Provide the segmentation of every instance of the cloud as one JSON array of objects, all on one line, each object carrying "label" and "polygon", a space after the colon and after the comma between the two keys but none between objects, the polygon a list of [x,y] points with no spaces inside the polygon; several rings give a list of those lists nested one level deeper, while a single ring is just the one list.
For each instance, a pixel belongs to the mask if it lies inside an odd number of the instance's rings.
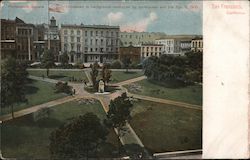
[{"label": "cloud", "polygon": [[156,13],[155,12],[151,12],[148,17],[142,19],[137,22],[131,23],[121,26],[121,31],[124,32],[131,32],[135,31],[138,32],[142,32],[146,31],[149,25],[150,25],[158,19],[158,17]]},{"label": "cloud", "polygon": [[21,1],[17,0],[18,1],[9,1],[10,5],[10,7],[21,9],[28,13],[38,8],[38,3],[35,1],[29,1],[25,0]]},{"label": "cloud", "polygon": [[115,12],[117,13],[110,12],[107,16],[107,18],[110,23],[114,22],[118,22],[121,21],[124,16],[125,15],[121,12]]}]

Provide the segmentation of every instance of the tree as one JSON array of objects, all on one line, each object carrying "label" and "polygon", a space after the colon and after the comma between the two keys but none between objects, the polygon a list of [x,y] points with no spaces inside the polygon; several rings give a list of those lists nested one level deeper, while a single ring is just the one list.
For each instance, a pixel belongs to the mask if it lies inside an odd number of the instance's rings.
[{"label": "tree", "polygon": [[62,67],[66,68],[65,67],[69,64],[69,58],[66,52],[64,52],[60,57],[60,61],[62,65]]},{"label": "tree", "polygon": [[112,75],[111,76],[111,71],[108,66],[107,64],[103,64],[101,74],[101,76],[104,82],[105,86],[106,88],[106,86],[110,81],[110,79]]},{"label": "tree", "polygon": [[42,57],[42,66],[46,68],[47,70],[47,74],[46,74],[48,78],[49,74],[49,69],[55,65],[55,62],[53,53],[49,50],[45,50],[45,51]]},{"label": "tree", "polygon": [[52,132],[50,138],[50,150],[51,158],[54,159],[81,159],[90,157],[94,158],[97,156],[98,150],[101,144],[106,140],[106,136],[108,135],[108,131],[106,127],[102,125],[99,118],[95,115],[92,113],[86,113],[86,114],[74,120],[70,123],[65,125],[58,129]]},{"label": "tree", "polygon": [[95,63],[91,65],[91,73],[90,71],[91,78],[93,85],[93,89],[94,87],[97,91],[98,87],[97,79],[99,71],[98,70],[99,66],[97,62],[95,62]]},{"label": "tree", "polygon": [[17,61],[13,58],[9,57],[10,58],[5,59],[1,65],[1,106],[4,107],[10,106],[11,108],[12,116],[14,119],[14,114],[13,105],[16,103],[28,101],[25,97],[25,85],[27,81],[28,72],[26,71],[27,65]]},{"label": "tree", "polygon": [[123,93],[122,95],[116,98],[110,102],[109,109],[107,113],[107,119],[104,121],[107,126],[110,127],[116,128],[118,133],[118,143],[121,136],[121,131],[125,125],[127,121],[131,119],[130,112],[131,109],[133,105],[130,100],[126,93]]},{"label": "tree", "polygon": [[132,61],[131,61],[130,57],[126,57],[123,59],[123,63],[126,70],[127,73],[130,65],[131,65]]}]

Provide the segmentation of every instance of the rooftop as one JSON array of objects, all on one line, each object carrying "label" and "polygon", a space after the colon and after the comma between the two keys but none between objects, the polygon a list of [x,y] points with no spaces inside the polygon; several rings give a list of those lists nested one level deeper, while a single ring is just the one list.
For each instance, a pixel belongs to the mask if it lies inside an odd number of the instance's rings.
[{"label": "rooftop", "polygon": [[89,28],[104,29],[120,29],[120,27],[119,26],[115,26],[103,25],[85,25],[83,24],[79,25],[73,24],[75,25],[67,24],[63,24],[62,23],[61,28],[66,27],[68,27],[72,28],[70,27],[75,28]]}]

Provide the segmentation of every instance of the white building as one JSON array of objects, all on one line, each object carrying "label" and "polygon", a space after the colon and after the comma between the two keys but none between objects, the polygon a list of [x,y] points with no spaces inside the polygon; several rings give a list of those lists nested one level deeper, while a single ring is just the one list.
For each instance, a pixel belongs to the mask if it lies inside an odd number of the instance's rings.
[{"label": "white building", "polygon": [[175,45],[175,40],[173,39],[158,39],[157,41],[156,39],[156,44],[163,45],[163,52],[166,54],[174,54],[175,47],[174,43]]},{"label": "white building", "polygon": [[148,57],[152,56],[156,56],[158,57],[163,54],[164,50],[163,49],[163,45],[161,44],[142,44],[141,47],[141,58],[142,60]]},{"label": "white building", "polygon": [[195,52],[203,52],[203,41],[202,37],[197,37],[193,39],[192,38],[191,45],[191,50]]},{"label": "white building", "polygon": [[84,25],[62,25],[60,34],[61,36],[61,47],[62,53],[66,52],[70,58],[70,62],[78,63],[91,62],[95,62],[95,61],[103,63],[104,62],[110,62],[115,59],[118,59],[119,47],[119,26],[96,25]]}]

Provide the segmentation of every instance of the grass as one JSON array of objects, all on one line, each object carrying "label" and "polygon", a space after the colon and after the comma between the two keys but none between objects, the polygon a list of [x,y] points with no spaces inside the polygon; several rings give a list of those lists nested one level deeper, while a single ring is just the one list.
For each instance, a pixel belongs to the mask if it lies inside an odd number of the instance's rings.
[{"label": "grass", "polygon": [[141,87],[142,88],[138,90],[132,89],[131,85],[125,85],[129,92],[137,94],[149,96],[166,99],[183,102],[189,103],[191,104],[202,105],[202,86],[200,85],[196,85],[179,88],[167,88],[153,83],[148,81],[149,80],[144,80],[134,83],[134,84]]},{"label": "grass", "polygon": [[188,109],[182,108],[176,106],[157,103],[146,101],[140,101],[135,103],[132,112],[132,119],[130,123],[132,127],[141,140],[144,145],[152,152],[159,152],[176,151],[194,149],[201,149],[202,143],[202,112],[197,110]]},{"label": "grass", "polygon": [[116,83],[124,81],[130,79],[138,77],[143,76],[143,72],[130,72],[126,73],[128,72],[118,71],[112,71],[112,75],[110,84],[111,83]]},{"label": "grass", "polygon": [[[40,104],[57,99],[66,96],[65,94],[59,93],[55,93],[53,87],[54,89],[54,84],[49,83],[40,81],[32,80],[30,80],[30,83],[26,85],[25,90],[27,100],[28,98],[28,103],[21,103],[14,105],[14,111],[16,111],[27,108],[31,106]],[[5,107],[7,108],[1,108],[1,115],[11,113],[11,111],[10,107]]]},{"label": "grass", "polygon": [[[85,71],[60,71],[50,70],[49,73],[49,78],[63,81],[69,81],[73,78],[72,77],[78,81],[85,80],[87,82],[88,80],[84,72]],[[46,78],[46,70],[28,70],[29,74],[35,76],[42,77],[44,75]]]},{"label": "grass", "polygon": [[[50,108],[50,112],[49,116],[36,121],[33,118],[32,114],[3,123],[2,128],[2,152],[4,157],[8,157],[15,158],[13,157],[28,159],[49,159],[49,139],[50,133],[58,127],[78,116],[84,114],[88,112],[92,112],[98,116],[102,120],[106,117],[105,113],[100,103],[96,100],[94,104],[80,104],[76,101],[72,101],[67,103]],[[107,142],[113,146],[117,146],[118,144],[116,136],[112,129],[107,138]]]}]

